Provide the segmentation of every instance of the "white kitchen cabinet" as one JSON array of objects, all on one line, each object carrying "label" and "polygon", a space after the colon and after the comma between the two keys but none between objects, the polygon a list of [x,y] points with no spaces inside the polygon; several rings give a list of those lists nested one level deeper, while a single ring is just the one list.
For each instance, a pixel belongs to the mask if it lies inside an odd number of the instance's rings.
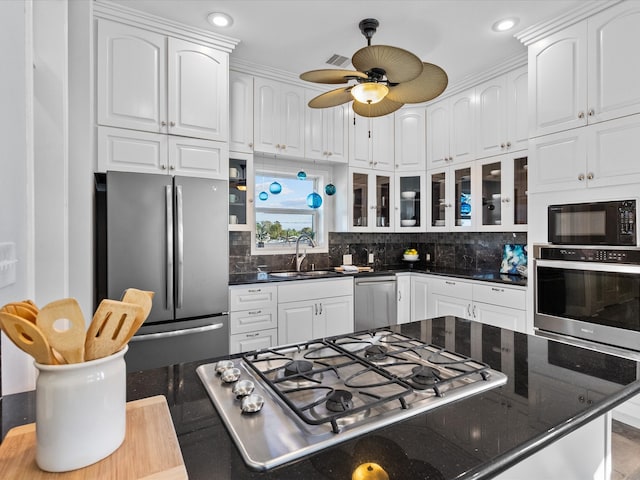
[{"label": "white kitchen cabinet", "polygon": [[475,158],[482,158],[525,149],[528,143],[528,127],[527,104],[528,100],[527,79],[527,67],[522,68],[498,77],[477,86],[475,92],[477,103],[475,108],[476,138]]},{"label": "white kitchen cabinet", "polygon": [[[321,109],[305,108],[305,159],[320,160],[336,163],[348,163],[348,137],[349,108],[346,103],[335,107]],[[318,92],[306,90],[306,103],[316,96]]]},{"label": "white kitchen cabinet", "polygon": [[476,171],[474,177],[479,183],[475,190],[481,192],[481,213],[477,218],[479,230],[494,230],[527,231],[528,183],[528,163],[527,152],[514,152],[476,161],[474,166]]},{"label": "white kitchen cabinet", "polygon": [[530,190],[535,192],[558,191],[636,183],[640,181],[640,165],[637,161],[636,153],[640,147],[640,115],[634,115],[591,125],[585,128],[575,129],[535,138],[530,141],[531,174],[530,183]]},{"label": "white kitchen cabinet", "polygon": [[444,231],[469,230],[476,226],[476,218],[480,210],[481,204],[477,189],[477,182],[472,179],[476,175],[473,161],[464,164],[445,166],[439,169],[432,169],[427,172],[427,231]]},{"label": "white kitchen cabinet", "polygon": [[400,324],[412,322],[411,311],[411,274],[398,273],[396,276],[396,290],[397,312],[397,323]]},{"label": "white kitchen cabinet", "polygon": [[304,141],[306,104],[305,99],[305,89],[302,87],[259,77],[254,77],[254,151],[281,156],[303,158],[305,153]]},{"label": "white kitchen cabinet", "polygon": [[97,39],[97,124],[157,133],[165,133],[224,142],[228,142],[228,54],[213,48],[103,19],[99,19]]},{"label": "white kitchen cabinet", "polygon": [[425,174],[417,172],[412,174],[407,172],[404,173],[396,172],[394,176],[395,185],[394,216],[393,214],[394,222],[395,232],[415,232],[426,231],[426,207],[427,203],[426,192]]},{"label": "white kitchen cabinet", "polygon": [[377,232],[393,232],[393,215],[394,189],[393,174],[389,172],[381,172],[369,169],[348,168],[348,189],[350,193],[347,204],[347,221],[341,223],[346,225],[346,231]]},{"label": "white kitchen cabinet", "polygon": [[640,5],[634,2],[623,2],[563,30],[529,45],[530,118],[530,137],[548,134],[640,112],[640,85],[636,80],[640,74],[640,59],[635,53],[635,46],[640,43]]},{"label": "white kitchen cabinet", "polygon": [[283,344],[303,342],[314,339],[354,332],[353,278],[340,278],[336,279],[308,280],[284,282],[278,285],[278,343]]},{"label": "white kitchen cabinet", "polygon": [[475,116],[474,103],[475,92],[473,88],[465,91],[427,107],[427,169],[441,168],[445,165],[473,160],[475,156]]},{"label": "white kitchen cabinet", "polygon": [[171,175],[179,175],[228,180],[228,148],[227,143],[191,138],[137,131],[126,129],[99,126],[98,131],[98,170],[104,172],[109,170],[148,173],[165,173]]},{"label": "white kitchen cabinet", "polygon": [[394,142],[395,146],[395,172],[408,172],[417,173],[426,170],[426,109],[423,107],[406,107],[396,111],[395,116]]},{"label": "white kitchen cabinet", "polygon": [[254,126],[253,117],[253,110],[254,106],[253,97],[254,93],[253,76],[235,71],[229,71],[229,117],[230,121],[229,146],[229,150],[233,152],[248,153],[253,153],[253,130]]},{"label": "white kitchen cabinet", "polygon": [[278,325],[277,310],[277,286],[265,284],[255,284],[251,285],[229,286],[230,324],[230,354],[249,351],[261,348],[266,348],[277,345],[277,329]]},{"label": "white kitchen cabinet", "polygon": [[370,118],[358,116],[350,109],[349,154],[349,166],[388,171],[394,171],[394,115]]},{"label": "white kitchen cabinet", "polygon": [[254,207],[254,183],[253,179],[254,163],[252,154],[236,152],[231,152],[229,162],[229,231],[251,231]]},{"label": "white kitchen cabinet", "polygon": [[411,273],[411,278],[411,321],[418,321],[430,318],[429,311],[429,281],[430,277],[422,274]]},{"label": "white kitchen cabinet", "polygon": [[451,315],[480,322],[502,328],[518,331],[526,331],[526,289],[506,286],[502,284],[493,284],[485,282],[470,282],[448,277],[429,278],[428,296],[428,318]]}]

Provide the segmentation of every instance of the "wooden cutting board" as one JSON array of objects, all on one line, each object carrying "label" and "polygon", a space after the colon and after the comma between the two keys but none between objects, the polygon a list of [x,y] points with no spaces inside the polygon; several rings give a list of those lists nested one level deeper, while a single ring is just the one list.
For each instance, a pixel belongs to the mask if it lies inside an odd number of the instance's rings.
[{"label": "wooden cutting board", "polygon": [[[369,272],[373,271],[373,268],[369,266],[358,266],[358,272]],[[345,271],[343,267],[334,267],[335,271],[337,272],[341,272]],[[352,272],[355,273],[357,272]]]},{"label": "wooden cutting board", "polygon": [[62,473],[51,473],[40,470],[35,461],[36,444],[35,427],[34,423],[16,427],[10,430],[0,445],[0,479],[22,478],[32,480],[58,479],[65,480],[89,480],[100,479],[127,480],[131,479],[162,480],[180,480],[188,478],[165,396],[155,396],[126,403],[127,421],[125,439],[123,443],[113,454],[98,462],[84,468]]}]

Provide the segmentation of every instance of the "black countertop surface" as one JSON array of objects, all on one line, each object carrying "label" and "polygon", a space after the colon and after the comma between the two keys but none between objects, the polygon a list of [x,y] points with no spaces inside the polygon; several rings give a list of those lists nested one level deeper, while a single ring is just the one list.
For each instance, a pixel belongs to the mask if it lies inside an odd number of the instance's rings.
[{"label": "black countertop surface", "polygon": [[304,271],[300,276],[284,277],[279,277],[269,273],[263,272],[257,272],[237,274],[230,274],[229,279],[229,285],[238,285],[258,283],[272,283],[289,281],[294,280],[302,280],[324,278],[332,278],[348,276],[360,277],[384,275],[407,272],[424,273],[443,276],[454,277],[462,279],[486,281],[510,285],[527,286],[527,278],[522,276],[502,274],[495,270],[487,271],[456,269],[433,267],[409,264],[409,268],[405,263],[404,265],[393,265],[384,267],[371,272],[352,273],[332,272],[322,276],[305,276]]},{"label": "black countertop surface", "polygon": [[[218,479],[222,480],[303,478],[307,480],[350,479],[352,470],[361,461],[356,458],[364,452],[386,467],[391,479],[481,479],[488,478],[606,412],[640,391],[638,362],[537,337],[453,317],[442,317],[393,327],[403,333],[459,352],[485,362],[508,376],[506,385],[444,406],[354,440],[346,442],[302,460],[264,473],[250,471],[243,462],[195,372],[197,365],[214,361],[197,362],[128,374],[127,389],[128,401],[160,394],[167,398],[190,479]],[[34,421],[34,393],[7,395],[1,401],[2,437],[14,426]]]}]

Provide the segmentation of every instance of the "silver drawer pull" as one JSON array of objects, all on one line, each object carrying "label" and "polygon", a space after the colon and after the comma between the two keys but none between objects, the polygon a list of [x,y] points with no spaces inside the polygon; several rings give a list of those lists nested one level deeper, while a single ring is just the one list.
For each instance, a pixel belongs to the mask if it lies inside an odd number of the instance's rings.
[{"label": "silver drawer pull", "polygon": [[454,285],[457,283],[450,281],[445,281],[446,284],[450,285]]},{"label": "silver drawer pull", "polygon": [[492,287],[492,291],[500,292],[504,292],[504,289],[500,288]]},{"label": "silver drawer pull", "polygon": [[261,292],[261,289],[248,289],[248,292],[251,293],[257,293]]},{"label": "silver drawer pull", "polygon": [[256,337],[260,335],[260,332],[256,332],[256,333],[247,334],[245,335],[247,338]]},{"label": "silver drawer pull", "polygon": [[262,311],[260,310],[256,311],[247,311],[248,315],[257,315],[262,313]]}]

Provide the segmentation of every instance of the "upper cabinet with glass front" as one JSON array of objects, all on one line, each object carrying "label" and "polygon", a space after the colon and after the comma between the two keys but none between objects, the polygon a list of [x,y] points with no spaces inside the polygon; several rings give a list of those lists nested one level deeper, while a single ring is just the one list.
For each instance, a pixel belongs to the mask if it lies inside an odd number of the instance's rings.
[{"label": "upper cabinet with glass front", "polygon": [[471,230],[476,226],[477,222],[476,218],[479,210],[478,203],[477,187],[472,180],[472,175],[474,171],[474,162],[470,162],[456,166],[452,166],[427,171],[427,193],[429,201],[427,218],[428,224],[427,230],[435,231],[440,230],[446,231],[457,230]]},{"label": "upper cabinet with glass front", "polygon": [[426,231],[426,201],[425,174],[421,173],[409,174],[411,173],[395,173],[395,194],[396,192],[394,223],[396,232]]},{"label": "upper cabinet with glass front", "polygon": [[253,214],[253,204],[254,200],[253,187],[253,155],[244,153],[234,152],[230,154],[229,165],[229,230],[251,230]]},{"label": "upper cabinet with glass front", "polygon": [[528,193],[527,188],[528,166],[526,152],[521,155],[515,154],[508,154],[477,162],[476,167],[476,178],[480,184],[477,189],[481,194],[481,215],[478,216],[479,228],[483,230],[526,230],[527,224],[527,203]]},{"label": "upper cabinet with glass front", "polygon": [[373,232],[393,232],[393,210],[394,187],[392,174],[383,172],[377,172],[367,169],[359,169],[349,168],[349,176],[350,198],[348,203],[349,219],[348,231]]}]

